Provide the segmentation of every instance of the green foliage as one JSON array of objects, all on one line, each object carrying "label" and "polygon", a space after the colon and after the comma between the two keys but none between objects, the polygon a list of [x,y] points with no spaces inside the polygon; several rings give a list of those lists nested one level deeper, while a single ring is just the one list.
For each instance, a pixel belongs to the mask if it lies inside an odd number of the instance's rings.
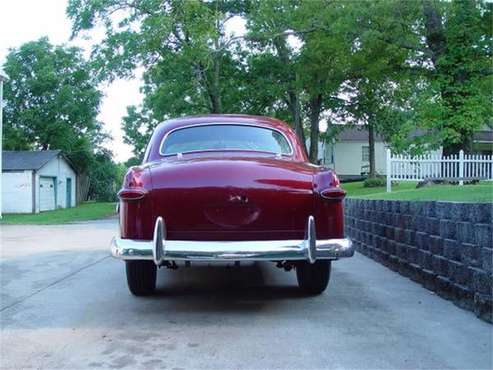
[{"label": "green foliage", "polygon": [[244,110],[240,84],[243,68],[239,59],[234,57],[231,39],[225,32],[225,21],[242,12],[242,1],[217,1],[207,2],[195,0],[183,1],[166,0],[162,1],[148,0],[122,2],[118,0],[89,1],[81,0],[70,0],[67,13],[73,20],[73,32],[79,33],[101,23],[106,29],[106,38],[93,50],[94,64],[101,79],[130,76],[138,65],[145,68],[143,89],[145,100],[142,107],[129,107],[128,113],[123,122],[123,128],[126,134],[125,140],[134,146],[135,157],[142,157],[147,138],[158,122],[171,117],[204,113],[236,113]]},{"label": "green foliage", "polygon": [[366,188],[368,188],[381,187],[386,185],[386,181],[385,177],[379,176],[375,177],[372,177],[368,178],[363,182],[363,186]]},{"label": "green foliage", "polygon": [[[340,0],[214,0],[210,1],[144,0],[70,0],[67,12],[72,19],[74,34],[82,33],[98,25],[106,27],[106,38],[93,49],[94,65],[101,79],[130,76],[136,67],[144,67],[143,106],[129,108],[123,123],[126,142],[133,145],[136,160],[142,157],[148,138],[158,122],[166,118],[190,114],[213,113],[249,113],[275,116],[290,122],[304,143],[307,137],[314,143],[319,140],[319,120],[325,118],[330,130],[323,137],[336,137],[337,129],[331,124],[335,120],[360,124],[370,132],[370,137],[380,134],[395,151],[416,153],[443,145],[446,153],[468,148],[473,132],[491,120],[493,87],[491,61],[493,3],[476,0],[438,1],[378,0],[364,2]],[[236,16],[246,20],[247,35],[239,37],[227,34],[227,23]],[[375,177],[374,152],[370,148],[370,175]],[[317,156],[317,145],[311,145],[309,155],[313,162]],[[421,135],[411,135],[418,127]]]},{"label": "green foliage", "polygon": [[93,150],[106,137],[102,131],[100,122],[96,120],[102,96],[94,84],[90,67],[84,60],[79,49],[51,45],[45,37],[40,40],[26,43],[19,48],[11,50],[3,67],[11,80],[5,86],[4,97],[6,105],[4,109],[5,135],[4,148],[12,150],[29,149],[62,149],[80,171],[86,171],[92,159]]},{"label": "green foliage", "polygon": [[111,153],[103,149],[100,145],[107,137],[102,130],[102,123],[97,120],[102,94],[97,88],[90,64],[84,60],[79,49],[51,45],[45,37],[37,41],[29,42],[11,51],[7,57],[4,68],[11,79],[5,86],[5,138],[4,147],[11,150],[30,149],[34,150],[61,149],[76,167],[82,177],[89,176],[88,198],[102,201],[114,201],[117,178],[117,168],[113,162]]},{"label": "green foliage", "polygon": [[142,160],[146,146],[158,121],[151,118],[149,114],[142,113],[142,110],[135,106],[129,106],[127,109],[127,115],[123,118],[122,127],[124,134],[124,142],[132,146],[134,155],[135,155],[137,160]]},{"label": "green foliage", "polygon": [[462,149],[469,151],[473,132],[486,124],[491,119],[493,112],[491,101],[493,97],[493,79],[491,61],[492,32],[491,25],[493,4],[481,1],[462,0],[438,5],[430,2],[425,2],[425,13],[427,44],[433,68],[428,79],[429,85],[428,95],[419,101],[419,109],[420,117],[427,128],[437,133],[438,141],[444,145],[444,153],[455,153]]},{"label": "green foliage", "polygon": [[107,151],[102,151],[95,154],[89,170],[89,177],[90,181],[89,184],[88,199],[95,200],[101,202],[107,202],[116,201],[116,194],[119,188],[122,177],[118,166],[113,162],[111,154]]},{"label": "green foliage", "polygon": [[[141,158],[133,157],[129,159],[123,164],[122,164],[125,168],[125,170],[122,175],[124,175],[126,171],[129,167],[136,166],[142,164],[142,160]],[[122,177],[123,179],[123,176]]]}]

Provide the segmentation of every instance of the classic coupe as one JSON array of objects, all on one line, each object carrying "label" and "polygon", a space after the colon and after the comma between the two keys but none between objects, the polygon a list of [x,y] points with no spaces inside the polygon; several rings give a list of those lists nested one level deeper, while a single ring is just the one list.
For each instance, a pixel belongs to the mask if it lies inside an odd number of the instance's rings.
[{"label": "classic coupe", "polygon": [[197,261],[240,263],[244,261],[271,261],[287,271],[295,269],[299,287],[308,294],[321,294],[328,285],[332,261],[354,255],[354,248],[350,240],[343,236],[343,199],[345,194],[335,173],[329,169],[309,163],[304,147],[293,130],[285,123],[276,119],[256,116],[234,115],[209,115],[169,120],[160,124],[155,130],[146,149],[142,165],[130,168],[125,176],[119,195],[120,237],[114,238],[111,244],[112,255],[125,261],[127,281],[130,292],[137,296],[150,294],[155,290],[157,268],[165,266],[173,269],[182,264],[190,265]]}]

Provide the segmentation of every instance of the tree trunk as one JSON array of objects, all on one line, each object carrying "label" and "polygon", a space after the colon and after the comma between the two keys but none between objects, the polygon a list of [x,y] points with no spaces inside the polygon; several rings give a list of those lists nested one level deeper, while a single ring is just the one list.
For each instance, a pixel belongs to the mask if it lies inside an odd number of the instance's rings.
[{"label": "tree trunk", "polygon": [[214,114],[218,114],[222,113],[220,96],[217,95],[213,93],[214,94],[210,94],[211,104],[211,113]]},{"label": "tree trunk", "polygon": [[374,128],[373,124],[370,119],[368,123],[368,133],[369,155],[369,178],[373,178],[376,177],[375,158],[375,145]]},{"label": "tree trunk", "polygon": [[304,132],[302,123],[301,110],[298,93],[293,90],[288,90],[288,102],[289,108],[291,112],[294,128],[294,129],[302,144],[306,152],[306,140]]},{"label": "tree trunk", "polygon": [[444,156],[457,155],[462,149],[466,154],[471,152],[472,148],[472,142],[471,138],[473,134],[465,133],[461,133],[462,140],[458,143],[446,143],[446,141],[443,145],[442,155]]},{"label": "tree trunk", "polygon": [[[301,115],[301,106],[299,97],[299,93],[296,88],[297,84],[298,76],[296,72],[289,73],[289,68],[285,76],[287,76],[286,87],[288,106],[292,116],[294,129],[302,144],[306,153],[306,140],[303,128],[303,121]],[[279,57],[284,65],[288,68],[291,64],[289,57],[285,38],[279,37],[273,40],[274,47],[275,47]]]},{"label": "tree trunk", "polygon": [[[213,71],[213,75],[211,99],[212,112],[217,114],[222,113],[221,95],[220,88],[221,63],[221,52],[214,52]],[[216,50],[220,49],[219,48],[219,41],[217,38],[215,41]]]},{"label": "tree trunk", "polygon": [[442,56],[445,50],[446,46],[446,40],[443,28],[441,16],[438,12],[437,8],[434,6],[430,0],[423,0],[423,13],[425,21],[426,42],[429,50],[431,51],[431,58],[433,63],[436,69],[438,59]]},{"label": "tree trunk", "polygon": [[198,82],[204,89],[204,97],[209,103],[208,107],[210,113],[215,114],[222,113],[221,99],[220,92],[220,69],[221,67],[219,61],[214,60],[214,68],[211,79],[205,71],[205,67],[200,63],[195,64],[196,74],[197,74]]},{"label": "tree trunk", "polygon": [[318,152],[319,130],[319,121],[321,109],[322,101],[322,94],[318,94],[310,99],[310,145],[309,158],[310,162],[314,163],[318,163]]}]

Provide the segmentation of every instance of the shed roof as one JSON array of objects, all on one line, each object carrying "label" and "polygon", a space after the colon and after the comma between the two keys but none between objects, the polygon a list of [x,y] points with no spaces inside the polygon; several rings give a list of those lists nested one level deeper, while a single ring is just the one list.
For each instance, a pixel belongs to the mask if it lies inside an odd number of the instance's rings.
[{"label": "shed roof", "polygon": [[2,170],[38,170],[51,160],[61,154],[62,154],[61,150],[46,150],[42,151],[3,151],[2,156]]}]

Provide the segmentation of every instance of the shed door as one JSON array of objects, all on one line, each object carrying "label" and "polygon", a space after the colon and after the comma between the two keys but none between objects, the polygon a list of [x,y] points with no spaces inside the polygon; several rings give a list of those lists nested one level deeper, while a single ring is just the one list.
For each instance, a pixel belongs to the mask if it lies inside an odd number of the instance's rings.
[{"label": "shed door", "polygon": [[46,211],[55,209],[55,177],[40,177],[40,189],[39,193],[40,207],[40,211]]}]

